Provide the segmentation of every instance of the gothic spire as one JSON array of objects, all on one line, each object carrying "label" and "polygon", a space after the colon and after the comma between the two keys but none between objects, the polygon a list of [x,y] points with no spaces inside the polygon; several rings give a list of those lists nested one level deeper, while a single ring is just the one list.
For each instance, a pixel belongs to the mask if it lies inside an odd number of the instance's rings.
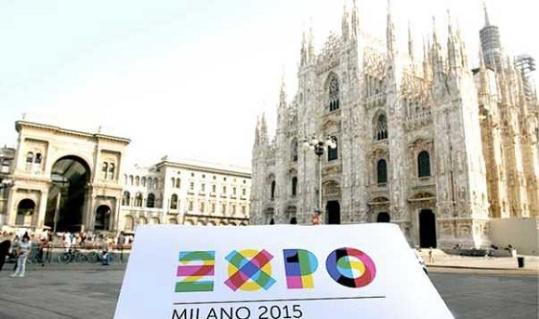
[{"label": "gothic spire", "polygon": [[395,32],[395,28],[392,17],[392,13],[391,0],[388,0],[387,15],[386,35],[387,47],[388,53],[393,56],[395,56],[396,44]]},{"label": "gothic spire", "polygon": [[255,145],[259,145],[260,141],[260,119],[258,115],[257,117],[257,121],[255,131]]},{"label": "gothic spire", "polygon": [[453,29],[451,14],[449,10],[447,10],[448,18],[448,40],[447,45],[448,53],[447,58],[448,56],[448,63],[449,69],[454,69],[460,66],[459,53],[460,49],[457,49],[457,41],[456,36]]},{"label": "gothic spire", "polygon": [[412,63],[412,66],[414,63],[414,46],[412,34],[411,27],[411,23],[409,20],[408,25],[408,53]]},{"label": "gothic spire", "polygon": [[314,52],[314,35],[312,25],[312,21],[311,21],[309,29],[308,41],[307,54],[307,60],[309,63],[313,61],[315,53]]},{"label": "gothic spire", "polygon": [[287,99],[286,88],[284,72],[283,73],[281,80],[280,94],[279,103],[279,108],[286,108],[287,103]]},{"label": "gothic spire", "polygon": [[343,7],[342,26],[342,36],[345,41],[349,39],[350,33],[350,31],[349,14],[345,3]]},{"label": "gothic spire", "polygon": [[302,42],[300,54],[300,65],[302,66],[306,65],[307,61],[307,57],[306,36],[305,31],[303,31],[302,36]]},{"label": "gothic spire", "polygon": [[359,31],[359,25],[358,10],[356,0],[353,0],[353,6],[351,19],[351,23],[352,37],[356,39]]},{"label": "gothic spire", "polygon": [[268,140],[268,134],[267,125],[265,117],[265,113],[262,113],[262,118],[261,116],[259,135],[260,133],[260,139],[261,143],[266,143]]}]

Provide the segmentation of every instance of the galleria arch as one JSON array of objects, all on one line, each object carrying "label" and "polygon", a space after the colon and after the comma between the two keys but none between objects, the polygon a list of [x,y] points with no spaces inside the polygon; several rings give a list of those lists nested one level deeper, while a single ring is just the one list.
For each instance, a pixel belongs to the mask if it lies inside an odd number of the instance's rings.
[{"label": "galleria arch", "polygon": [[[117,227],[122,197],[122,187],[119,179],[123,166],[124,153],[130,141],[129,139],[102,134],[77,131],[28,121],[16,121],[16,129],[19,135],[19,143],[13,173],[13,184],[9,193],[7,208],[7,225],[15,227],[22,222],[26,228],[37,230],[49,227],[58,231],[115,231]],[[35,204],[31,210],[29,203]]]}]

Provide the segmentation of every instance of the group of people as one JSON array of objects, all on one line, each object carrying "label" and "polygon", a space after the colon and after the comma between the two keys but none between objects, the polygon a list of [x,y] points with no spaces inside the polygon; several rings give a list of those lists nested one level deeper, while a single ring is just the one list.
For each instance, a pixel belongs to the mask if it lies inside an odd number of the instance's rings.
[{"label": "group of people", "polygon": [[27,260],[31,255],[33,246],[36,250],[36,255],[32,256],[44,267],[46,258],[45,251],[50,259],[50,252],[52,248],[62,248],[67,252],[71,252],[76,249],[99,249],[102,255],[101,258],[103,265],[108,265],[110,260],[110,252],[114,249],[118,249],[122,251],[130,248],[133,240],[133,235],[128,235],[121,232],[118,236],[114,237],[107,236],[103,234],[96,234],[84,232],[73,233],[69,232],[54,234],[47,229],[37,234],[27,231],[15,233],[5,231],[0,233],[0,272],[9,257],[16,259],[16,264],[11,277],[24,277],[25,273]]},{"label": "group of people", "polygon": [[11,275],[11,277],[24,277],[26,268],[26,262],[31,251],[32,245],[29,234],[26,231],[20,238],[17,234],[12,240],[0,238],[0,271],[1,271],[5,263],[7,257],[10,255],[14,256],[16,259],[16,263],[14,271]]}]

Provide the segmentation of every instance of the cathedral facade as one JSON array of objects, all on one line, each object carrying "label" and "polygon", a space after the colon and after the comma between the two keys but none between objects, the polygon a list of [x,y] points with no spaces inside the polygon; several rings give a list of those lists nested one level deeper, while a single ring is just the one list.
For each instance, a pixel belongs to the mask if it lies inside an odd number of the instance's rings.
[{"label": "cathedral facade", "polygon": [[[449,21],[447,38],[442,39],[434,28],[432,38],[425,43],[422,55],[415,55],[412,36],[409,31],[409,46],[405,51],[397,47],[392,14],[388,9],[385,41],[379,41],[363,33],[360,27],[357,7],[354,2],[353,10],[343,12],[341,34],[331,34],[320,52],[315,52],[311,34],[304,34],[298,73],[298,89],[290,102],[283,84],[278,105],[277,127],[274,138],[270,139],[265,116],[258,119],[252,157],[251,224],[291,223],[311,224],[315,210],[320,209],[322,223],[336,224],[341,223],[390,222],[398,224],[411,244],[424,247],[482,247],[490,245],[489,222],[496,218],[536,218],[539,213],[538,172],[538,105],[536,96],[524,95],[525,79],[510,58],[504,56],[497,27],[491,25],[487,14],[485,27],[481,32],[482,48],[480,65],[474,69],[470,68],[468,54],[459,29]],[[318,142],[317,153],[311,147]]]}]

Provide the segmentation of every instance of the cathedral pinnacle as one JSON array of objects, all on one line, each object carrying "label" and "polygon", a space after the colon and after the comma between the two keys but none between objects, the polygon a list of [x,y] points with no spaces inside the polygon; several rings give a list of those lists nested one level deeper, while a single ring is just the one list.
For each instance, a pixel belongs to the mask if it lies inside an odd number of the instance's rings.
[{"label": "cathedral pinnacle", "polygon": [[395,28],[392,17],[392,13],[391,0],[388,0],[387,15],[386,37],[388,53],[393,56],[395,56],[396,44],[395,32]]},{"label": "cathedral pinnacle", "polygon": [[359,31],[359,25],[358,10],[356,0],[353,0],[353,6],[351,20],[352,37],[356,39]]},{"label": "cathedral pinnacle", "polygon": [[300,57],[301,65],[302,66],[306,65],[307,61],[307,57],[306,38],[305,30],[302,35],[302,42],[300,54],[301,58]]},{"label": "cathedral pinnacle", "polygon": [[414,63],[414,47],[412,33],[411,27],[411,23],[409,20],[408,25],[408,53],[412,63],[412,66]]},{"label": "cathedral pinnacle", "polygon": [[280,95],[279,104],[279,108],[285,108],[287,103],[287,99],[286,88],[284,71],[281,80]]},{"label": "cathedral pinnacle", "polygon": [[343,8],[342,25],[342,36],[345,41],[349,39],[350,35],[350,31],[349,14],[345,3]]}]

